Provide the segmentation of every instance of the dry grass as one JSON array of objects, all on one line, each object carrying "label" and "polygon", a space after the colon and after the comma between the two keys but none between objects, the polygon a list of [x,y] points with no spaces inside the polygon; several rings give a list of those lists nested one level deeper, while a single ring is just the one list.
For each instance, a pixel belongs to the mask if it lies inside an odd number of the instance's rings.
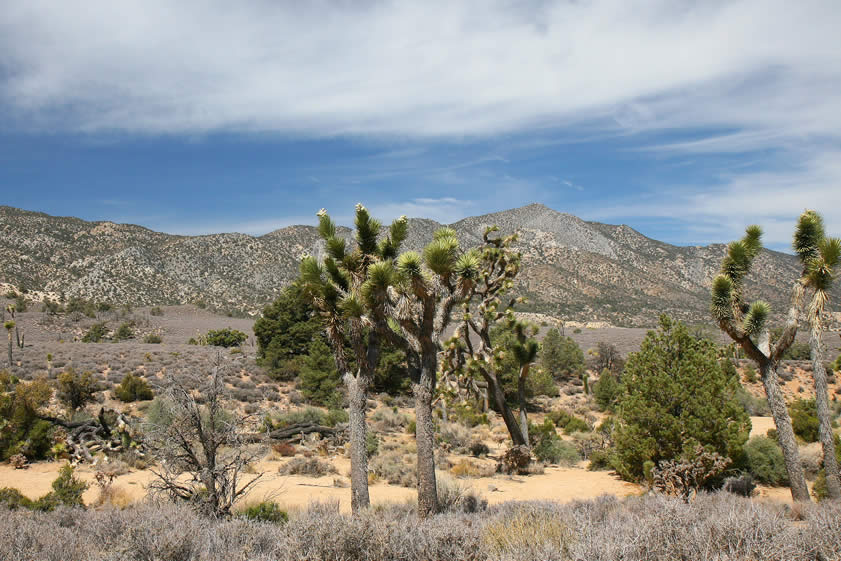
[{"label": "dry grass", "polygon": [[489,560],[593,560],[658,561],[716,559],[732,561],[804,561],[841,559],[841,504],[804,505],[795,516],[804,520],[795,522],[783,507],[726,495],[701,495],[690,505],[676,499],[647,496],[620,501],[609,497],[566,505],[544,502],[507,503],[471,514],[460,508],[419,521],[411,505],[384,506],[369,510],[354,518],[339,514],[337,505],[326,504],[291,513],[289,522],[281,526],[236,518],[225,520],[201,518],[185,505],[144,503],[121,510],[107,508],[87,511],[60,509],[49,514],[21,510],[0,512],[0,559],[11,561],[31,560],[180,559],[196,561],[226,560],[235,561],[281,559],[293,561],[322,559],[419,561],[432,559]]}]

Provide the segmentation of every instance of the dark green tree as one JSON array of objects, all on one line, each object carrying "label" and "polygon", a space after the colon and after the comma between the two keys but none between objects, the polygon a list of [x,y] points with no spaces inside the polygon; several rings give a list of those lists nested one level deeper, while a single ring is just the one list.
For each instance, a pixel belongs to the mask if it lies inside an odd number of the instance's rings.
[{"label": "dark green tree", "polygon": [[300,389],[305,397],[314,404],[321,405],[335,405],[341,399],[338,390],[341,382],[331,350],[323,340],[315,338],[310,345],[308,354],[302,357],[299,378]]},{"label": "dark green tree", "polygon": [[205,337],[207,345],[224,347],[228,348],[238,346],[245,342],[247,338],[246,334],[238,330],[230,328],[225,328],[218,330],[212,330],[208,331]]},{"label": "dark green tree", "polygon": [[128,373],[124,377],[121,383],[114,390],[115,397],[121,401],[125,402],[129,402],[149,400],[153,399],[154,395],[152,390],[147,382],[141,377]]},{"label": "dark green tree", "polygon": [[594,397],[599,408],[603,411],[612,411],[616,401],[622,393],[622,389],[618,376],[606,368],[601,373],[598,380],[594,386]]},{"label": "dark green tree", "polygon": [[76,411],[94,400],[95,393],[100,390],[99,386],[94,375],[88,371],[78,374],[73,368],[69,368],[57,376],[57,399],[72,411]]},{"label": "dark green tree", "polygon": [[575,341],[569,337],[562,337],[558,329],[553,328],[548,331],[543,340],[540,351],[540,364],[545,371],[551,374],[555,380],[567,380],[581,375],[584,369],[584,353]]},{"label": "dark green tree", "polygon": [[694,339],[683,324],[661,315],[659,329],[648,333],[639,352],[631,354],[625,366],[622,378],[623,392],[618,401],[617,410],[618,426],[614,432],[615,444],[614,467],[623,478],[638,481],[644,478],[644,464],[691,457],[699,444],[709,451],[728,457],[738,464],[743,461],[743,448],[750,431],[750,419],[737,400],[735,383],[722,370],[715,345],[708,341]]},{"label": "dark green tree", "polygon": [[324,321],[316,311],[300,284],[296,282],[284,288],[279,297],[262,311],[262,315],[254,324],[254,331],[258,347],[258,360],[274,377],[284,377],[284,373],[293,372],[298,369],[289,362],[308,354],[310,345],[316,338],[326,342]]}]

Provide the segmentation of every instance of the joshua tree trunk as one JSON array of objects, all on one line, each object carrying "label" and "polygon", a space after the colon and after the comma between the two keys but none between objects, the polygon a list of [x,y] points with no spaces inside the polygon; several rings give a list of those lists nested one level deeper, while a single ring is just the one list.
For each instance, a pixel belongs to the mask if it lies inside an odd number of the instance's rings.
[{"label": "joshua tree trunk", "polygon": [[520,426],[522,437],[526,445],[528,445],[529,441],[527,414],[526,407],[527,407],[526,396],[526,381],[529,370],[529,364],[522,366],[518,379],[518,391],[520,422]]},{"label": "joshua tree trunk", "polygon": [[492,394],[497,407],[502,417],[513,443],[515,446],[524,445],[528,445],[528,440],[523,438],[523,433],[518,423],[516,418],[506,402],[504,393],[499,383],[493,375],[487,374],[484,376],[488,386],[488,392]]},{"label": "joshua tree trunk", "polygon": [[789,478],[792,497],[795,502],[811,502],[803,468],[800,462],[799,453],[789,414],[786,407],[785,401],[777,381],[776,369],[770,360],[760,365],[760,374],[778,434],[779,443],[782,449],[787,471]]},{"label": "joshua tree trunk", "polygon": [[10,330],[8,333],[8,358],[9,368],[11,368],[13,364],[13,347],[12,334]]},{"label": "joshua tree trunk", "polygon": [[810,338],[810,349],[813,366],[813,374],[816,396],[817,413],[819,421],[819,435],[822,446],[828,497],[833,500],[841,500],[841,482],[839,478],[839,468],[835,453],[830,411],[828,400],[828,393],[826,373],[823,363],[823,353],[819,336],[813,329]]},{"label": "joshua tree trunk", "polygon": [[439,511],[434,456],[435,450],[432,402],[434,395],[435,379],[437,363],[436,350],[431,353],[424,353],[419,378],[412,386],[415,399],[417,460],[418,500],[418,516],[424,518]]},{"label": "joshua tree trunk", "polygon": [[370,505],[368,482],[367,432],[366,413],[368,378],[359,373],[355,376],[347,371],[344,375],[344,382],[347,387],[349,416],[351,456],[351,491],[352,497],[351,504],[352,512],[356,514]]}]

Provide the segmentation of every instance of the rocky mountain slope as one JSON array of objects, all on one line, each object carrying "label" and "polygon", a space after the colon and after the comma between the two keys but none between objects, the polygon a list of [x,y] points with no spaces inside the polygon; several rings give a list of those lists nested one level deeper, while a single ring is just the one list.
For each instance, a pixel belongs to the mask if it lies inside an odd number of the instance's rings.
[{"label": "rocky mountain slope", "polygon": [[[291,226],[257,237],[240,234],[218,234],[202,236],[179,236],[155,232],[139,226],[58,217],[0,206],[0,282],[33,290],[138,305],[202,302],[217,309],[256,312],[297,276],[297,266],[301,253],[320,253],[317,230],[310,226]],[[498,225],[503,233],[518,231],[525,263],[518,290],[530,297],[526,309],[568,320],[606,321],[616,325],[651,326],[662,311],[692,322],[708,320],[708,287],[724,253],[724,246],[678,247],[649,239],[629,227],[590,222],[535,204],[502,212],[464,219],[452,225],[465,247],[477,244],[486,225]],[[771,302],[776,310],[784,309],[789,288],[798,273],[797,260],[789,255],[765,250],[759,259],[747,291]],[[420,249],[440,224],[427,219],[411,219],[407,249]]]}]

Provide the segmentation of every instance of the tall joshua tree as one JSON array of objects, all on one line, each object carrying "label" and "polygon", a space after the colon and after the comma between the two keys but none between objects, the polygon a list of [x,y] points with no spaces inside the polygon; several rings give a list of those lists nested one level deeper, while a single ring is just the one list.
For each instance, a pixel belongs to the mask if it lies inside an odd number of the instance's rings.
[{"label": "tall joshua tree", "polygon": [[[462,305],[463,311],[454,335],[447,343],[442,364],[445,372],[454,373],[465,383],[481,376],[487,385],[489,393],[502,417],[514,445],[529,445],[525,388],[531,365],[534,361],[538,350],[538,343],[530,337],[529,326],[515,318],[513,310],[518,298],[510,298],[503,302],[503,298],[512,287],[520,267],[521,255],[510,248],[517,235],[502,238],[490,236],[498,229],[494,227],[486,230],[483,236],[483,245],[478,249],[479,263],[478,281],[474,285]],[[513,332],[515,340],[512,349],[517,366],[518,397],[520,410],[520,423],[506,401],[499,371],[503,359],[504,350],[494,345],[491,339],[492,327],[501,324]],[[477,306],[475,315],[470,311],[473,304]]]},{"label": "tall joshua tree", "polygon": [[[803,284],[799,278],[793,284],[791,303],[782,333],[775,344],[771,345],[768,321],[770,306],[764,301],[746,302],[744,296],[744,281],[756,257],[762,249],[760,226],[753,225],[748,227],[743,238],[728,245],[728,252],[722,263],[721,273],[712,282],[712,312],[721,329],[744,350],[746,356],[755,362],[758,368],[776,427],[789,478],[792,497],[797,502],[809,502],[810,498],[791,422],[777,378],[777,369],[782,356],[794,340],[798,326],[798,319],[803,297]],[[797,231],[799,236],[801,223]]]},{"label": "tall joshua tree", "polygon": [[834,270],[838,265],[841,254],[841,239],[825,237],[823,220],[816,212],[809,210],[801,215],[794,241],[794,248],[804,265],[803,283],[807,290],[811,290],[811,296],[807,310],[807,316],[810,327],[810,352],[813,365],[813,377],[816,395],[816,403],[819,422],[819,435],[822,445],[828,497],[834,500],[841,500],[841,484],[833,437],[822,341],[823,326],[822,316],[829,299],[829,290],[834,279]]},{"label": "tall joshua tree", "polygon": [[439,510],[434,458],[434,430],[432,406],[436,394],[438,355],[442,348],[441,338],[450,321],[453,308],[469,294],[478,272],[478,256],[473,252],[461,252],[454,230],[444,227],[435,233],[433,241],[426,246],[421,254],[411,251],[401,254],[394,265],[385,261],[371,265],[368,280],[361,289],[368,307],[373,310],[379,332],[397,347],[405,350],[415,400],[418,492],[418,515],[424,517]]},{"label": "tall joshua tree", "polygon": [[404,216],[393,222],[387,235],[380,240],[381,223],[372,218],[365,207],[358,203],[355,215],[355,247],[349,248],[345,239],[337,236],[335,225],[325,210],[319,211],[319,233],[325,242],[326,254],[322,262],[311,256],[304,257],[301,263],[301,278],[305,292],[325,320],[326,332],[336,364],[347,390],[350,430],[352,511],[356,513],[369,506],[366,408],[367,394],[380,354],[380,335],[373,326],[362,290],[368,281],[371,270],[379,266],[390,266],[407,234],[407,221]]},{"label": "tall joshua tree", "polygon": [[8,358],[9,368],[11,368],[13,363],[13,341],[12,334],[15,327],[15,322],[10,320],[4,323],[4,327],[7,331],[8,337]]}]

